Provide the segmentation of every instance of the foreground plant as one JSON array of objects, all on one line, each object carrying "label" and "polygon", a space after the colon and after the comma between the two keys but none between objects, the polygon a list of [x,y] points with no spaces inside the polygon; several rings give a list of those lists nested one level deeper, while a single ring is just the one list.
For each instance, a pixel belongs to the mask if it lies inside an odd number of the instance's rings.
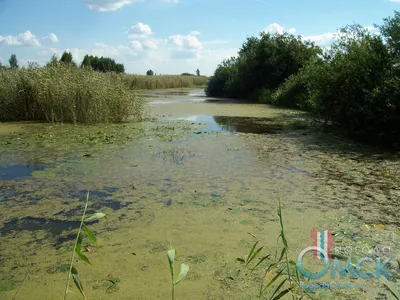
[{"label": "foreground plant", "polygon": [[174,249],[170,249],[167,254],[169,263],[172,281],[172,300],[176,299],[175,298],[175,286],[185,278],[189,271],[189,265],[185,264],[181,264],[181,269],[179,274],[177,278],[175,278],[174,262],[175,260],[176,252]]},{"label": "foreground plant", "polygon": [[[261,256],[263,246],[257,248],[259,241],[255,242],[250,250],[248,255],[245,259],[241,258],[237,258],[237,261],[241,262],[247,268],[251,270],[250,274],[252,274],[262,263],[269,262],[268,266],[263,273],[263,279],[261,283],[258,295],[258,299],[264,299],[277,300],[290,293],[293,299],[301,299],[307,295],[310,299],[314,299],[309,294],[300,290],[300,274],[294,261],[289,259],[289,245],[285,233],[281,205],[280,200],[278,200],[278,214],[280,222],[280,233],[278,239],[282,239],[283,247],[279,255],[275,252],[273,261],[271,258],[271,254]],[[273,278],[265,285],[265,278],[271,274],[275,274]]]},{"label": "foreground plant", "polygon": [[89,217],[85,219],[86,212],[88,204],[89,197],[89,193],[88,191],[84,210],[79,228],[77,233],[77,237],[75,243],[70,264],[67,280],[64,296],[64,300],[66,300],[71,276],[72,275],[75,284],[78,289],[84,298],[87,299],[77,270],[73,265],[75,257],[75,254],[83,261],[88,264],[92,265],[88,258],[82,252],[82,243],[83,239],[82,232],[82,227],[88,237],[97,248],[97,241],[94,235],[84,223],[84,221],[87,222],[96,220],[105,217],[105,214],[100,212],[96,213]]}]

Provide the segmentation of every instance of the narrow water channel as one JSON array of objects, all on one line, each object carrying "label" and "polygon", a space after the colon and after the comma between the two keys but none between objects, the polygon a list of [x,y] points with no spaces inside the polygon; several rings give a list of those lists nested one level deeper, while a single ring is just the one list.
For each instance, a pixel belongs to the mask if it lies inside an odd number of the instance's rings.
[{"label": "narrow water channel", "polygon": [[[237,258],[246,256],[256,240],[272,253],[282,250],[282,243],[277,241],[280,231],[277,209],[278,198],[282,204],[285,231],[290,247],[290,256],[294,261],[303,249],[312,245],[311,229],[333,231],[336,245],[375,247],[390,247],[392,260],[390,271],[394,278],[393,284],[399,289],[400,233],[399,209],[400,195],[400,165],[398,156],[319,130],[307,113],[256,104],[207,98],[201,90],[150,91],[147,95],[151,118],[147,122],[112,125],[84,126],[19,123],[0,123],[0,295],[0,299],[11,299],[19,287],[17,299],[60,299],[65,289],[66,269],[88,190],[91,194],[87,213],[104,212],[107,218],[88,224],[98,237],[99,248],[89,246],[87,254],[94,266],[89,266],[80,261],[76,262],[88,299],[170,299],[170,279],[167,252],[171,247],[178,251],[177,269],[182,262],[190,266],[188,277],[177,286],[177,299],[255,299],[263,276],[245,275]],[[314,290],[314,299],[375,299],[380,295],[391,296],[378,279],[357,279],[353,281],[363,285],[361,289]],[[80,295],[75,287],[71,287],[71,298]]]}]

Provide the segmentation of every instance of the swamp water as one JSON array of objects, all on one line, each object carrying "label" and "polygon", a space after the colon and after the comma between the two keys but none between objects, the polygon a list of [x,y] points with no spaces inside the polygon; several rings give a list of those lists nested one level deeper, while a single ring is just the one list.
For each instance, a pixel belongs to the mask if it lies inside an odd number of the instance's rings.
[{"label": "swamp water", "polygon": [[[316,129],[308,115],[300,112],[218,99],[207,99],[199,89],[148,92],[151,120],[136,124],[82,126],[27,123],[0,123],[0,299],[30,299],[59,299],[63,296],[71,251],[88,190],[90,195],[87,215],[101,210],[107,217],[89,225],[98,237],[100,247],[87,253],[93,267],[78,261],[74,264],[79,271],[88,299],[170,299],[170,275],[166,253],[171,246],[178,251],[177,269],[182,262],[190,266],[188,277],[176,287],[176,299],[255,299],[263,275],[246,276],[236,258],[247,255],[254,242],[259,240],[266,253],[282,250],[282,243],[277,241],[280,230],[277,209],[278,198],[282,201],[285,230],[289,245],[289,255],[294,261],[303,249],[312,245],[311,230],[332,230],[336,247],[390,248],[392,284],[400,290],[400,230],[399,208],[400,200],[400,160],[396,154],[389,154]],[[317,290],[312,294],[315,299],[393,299],[378,279],[350,279],[346,278],[333,281],[362,284],[362,289],[345,289]],[[81,297],[74,285],[68,298]],[[311,282],[331,282],[328,276]],[[321,270],[321,264],[310,263],[315,270]]]}]

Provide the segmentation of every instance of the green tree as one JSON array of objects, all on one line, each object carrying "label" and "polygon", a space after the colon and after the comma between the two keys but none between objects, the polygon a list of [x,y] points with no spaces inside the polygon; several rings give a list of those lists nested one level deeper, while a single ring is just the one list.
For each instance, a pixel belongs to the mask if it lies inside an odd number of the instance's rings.
[{"label": "green tree", "polygon": [[123,64],[117,63],[113,59],[105,57],[101,57],[85,55],[81,64],[81,68],[85,67],[89,67],[96,71],[105,72],[109,72],[124,73],[125,69]]},{"label": "green tree", "polygon": [[92,57],[87,54],[84,57],[80,67],[82,68],[87,67],[92,67],[91,63],[91,59]]},{"label": "green tree", "polygon": [[196,71],[196,76],[200,76],[200,70],[198,68]]},{"label": "green tree", "polygon": [[154,74],[152,70],[148,70],[146,73],[147,76],[153,76]]},{"label": "green tree", "polygon": [[374,25],[379,28],[381,33],[384,37],[391,52],[394,56],[397,62],[399,62],[400,60],[400,13],[399,11],[395,11],[395,13],[394,17],[389,17],[384,19],[384,24],[380,26]]},{"label": "green tree", "polygon": [[16,55],[14,54],[13,54],[10,56],[9,63],[11,69],[15,69],[19,68],[19,67]]},{"label": "green tree", "polygon": [[49,62],[47,62],[46,66],[57,66],[59,62],[58,61],[56,54],[53,54]]},{"label": "green tree", "polygon": [[64,51],[60,59],[60,63],[61,61],[62,63],[76,66],[76,64],[73,60],[73,57],[71,52]]},{"label": "green tree", "polygon": [[286,33],[280,34],[261,33],[259,38],[255,37],[248,38],[243,44],[238,53],[238,57],[234,60],[226,61],[217,68],[212,80],[209,81],[207,92],[209,96],[219,96],[247,98],[254,98],[255,95],[268,95],[282,84],[287,78],[296,73],[305,65],[307,61],[321,53],[321,49],[310,42],[304,41],[299,37]]}]

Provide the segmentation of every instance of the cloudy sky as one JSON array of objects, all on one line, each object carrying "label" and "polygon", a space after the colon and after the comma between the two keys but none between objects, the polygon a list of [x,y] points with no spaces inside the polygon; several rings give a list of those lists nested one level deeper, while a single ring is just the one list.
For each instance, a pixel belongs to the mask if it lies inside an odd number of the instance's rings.
[{"label": "cloudy sky", "polygon": [[179,74],[185,72],[194,73],[198,67],[203,75],[212,75],[217,65],[224,59],[235,55],[247,36],[256,36],[261,31],[282,32],[283,30],[303,36],[316,42],[322,46],[329,46],[336,30],[341,27],[355,22],[367,27],[381,22],[384,17],[393,16],[395,10],[400,10],[400,0],[228,0],[0,0],[0,61],[6,65],[11,54],[15,53],[21,65],[25,65],[29,61],[36,61],[42,64],[49,60],[53,53],[60,55],[65,50],[71,51],[76,62],[80,63],[85,54],[111,57],[124,64],[127,72],[141,74],[150,69],[162,74]]}]

